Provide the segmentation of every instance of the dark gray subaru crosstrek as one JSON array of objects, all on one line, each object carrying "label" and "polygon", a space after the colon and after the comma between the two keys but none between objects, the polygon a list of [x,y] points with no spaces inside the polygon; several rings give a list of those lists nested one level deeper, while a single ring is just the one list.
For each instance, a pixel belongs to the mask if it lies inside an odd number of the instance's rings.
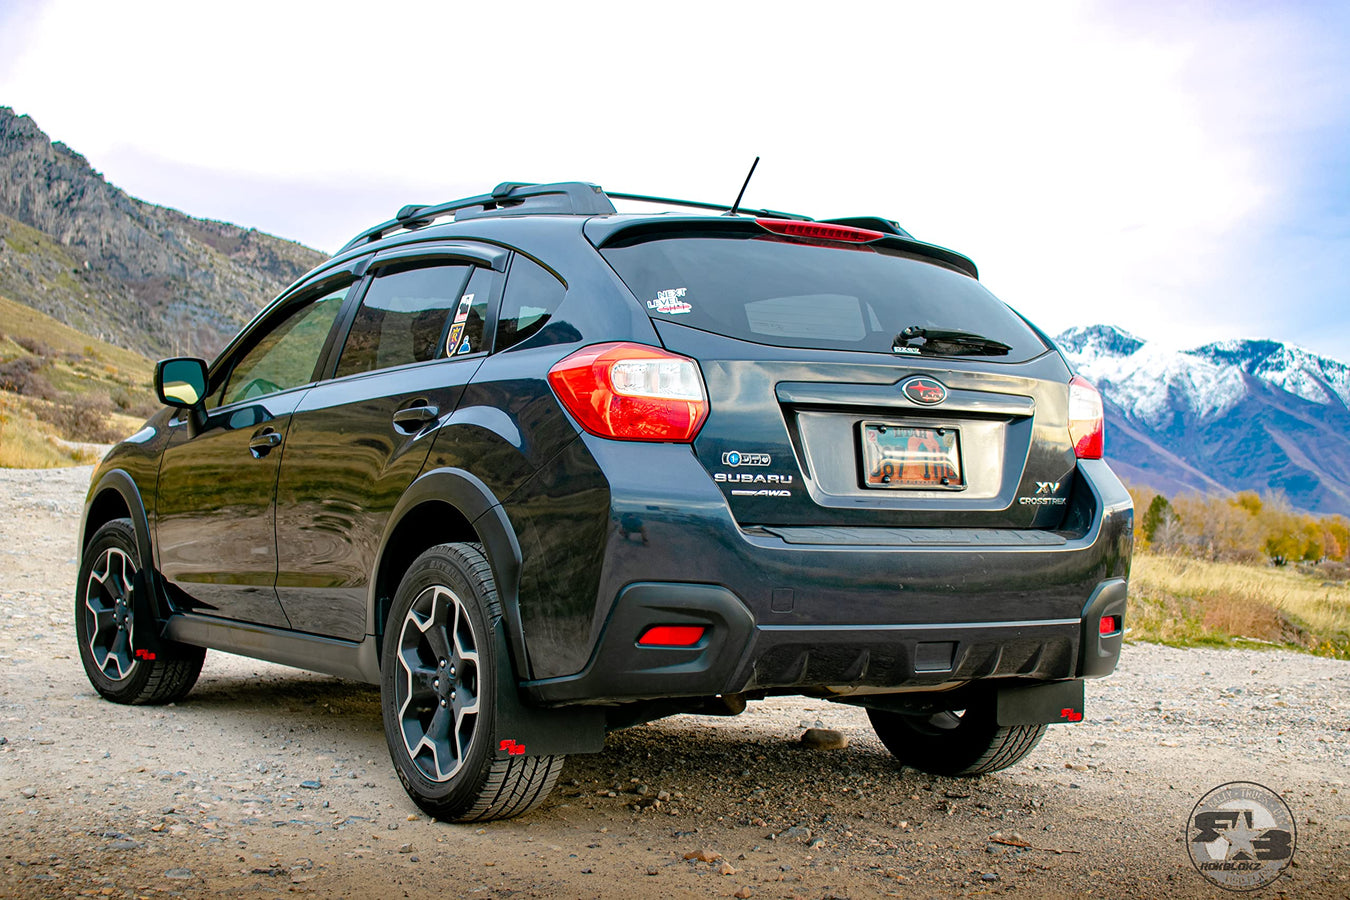
[{"label": "dark gray subaru crosstrek", "polygon": [[80,657],[97,691],[118,703],[164,703],[187,694],[210,648],[379,684],[390,755],[413,801],[434,816],[465,821],[519,815],[546,797],[567,754],[599,751],[606,731],[680,712],[734,714],[767,695],[802,694],[865,707],[880,738],[902,763],[939,774],[979,774],[1006,767],[1029,753],[1049,723],[1082,719],[1084,679],[1112,672],[1121,649],[1132,534],[1132,501],[1102,459],[1103,403],[1042,334],[979,285],[973,263],[877,217],[822,222],[776,212],[621,215],[594,184],[504,185],[480,197],[399,211],[282,293],[210,363],[190,358],[161,361],[155,383],[165,407],[96,469],[85,512],[75,610]]}]

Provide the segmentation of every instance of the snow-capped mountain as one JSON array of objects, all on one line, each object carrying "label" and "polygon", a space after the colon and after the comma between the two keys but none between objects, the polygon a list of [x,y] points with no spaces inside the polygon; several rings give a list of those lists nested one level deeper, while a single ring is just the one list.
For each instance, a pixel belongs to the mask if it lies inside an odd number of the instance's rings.
[{"label": "snow-capped mountain", "polygon": [[1072,365],[1101,389],[1107,406],[1107,457],[1128,481],[1149,485],[1168,493],[1192,490],[1208,493],[1247,490],[1282,490],[1296,507],[1316,512],[1350,514],[1350,366],[1297,347],[1267,340],[1230,340],[1181,351],[1165,350],[1113,326],[1096,325],[1063,332],[1055,340]]}]

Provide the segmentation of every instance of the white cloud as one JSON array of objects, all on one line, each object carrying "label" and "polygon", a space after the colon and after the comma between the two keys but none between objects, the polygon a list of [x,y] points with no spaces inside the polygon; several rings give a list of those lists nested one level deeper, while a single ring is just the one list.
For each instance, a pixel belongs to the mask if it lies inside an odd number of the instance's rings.
[{"label": "white cloud", "polygon": [[[1316,99],[1291,103],[1282,85],[1307,82],[1294,63],[1306,28],[1278,15],[1226,18],[1222,7],[1176,14],[1083,4],[757,3],[402,3],[394,5],[233,2],[225,6],[176,3],[91,3],[51,0],[28,30],[24,53],[0,74],[0,100],[34,116],[44,129],[87,155],[112,181],[157,201],[183,206],[155,185],[156,159],[202,171],[188,212],[237,217],[228,195],[213,203],[210,184],[297,184],[363,198],[347,214],[336,201],[301,210],[262,209],[249,221],[334,250],[338,237],[365,226],[377,196],[387,208],[483,190],[501,179],[594,180],[614,189],[730,201],[753,155],[764,157],[745,202],[820,215],[879,213],[894,216],[918,235],[971,254],[994,290],[1049,329],[1107,319],[1149,336],[1180,320],[1224,338],[1233,321],[1213,322],[1211,286],[1251,251],[1238,237],[1258,226],[1279,202],[1286,178],[1272,163],[1270,142],[1316,124],[1322,108]],[[1252,302],[1238,296],[1230,304],[1249,312]]]}]

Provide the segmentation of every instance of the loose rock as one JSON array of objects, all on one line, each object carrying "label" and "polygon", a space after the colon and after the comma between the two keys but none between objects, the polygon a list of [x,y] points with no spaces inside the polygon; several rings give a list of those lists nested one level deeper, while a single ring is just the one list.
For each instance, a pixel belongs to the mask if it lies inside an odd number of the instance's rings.
[{"label": "loose rock", "polygon": [[806,730],[801,737],[801,742],[804,746],[812,749],[825,750],[845,749],[848,745],[848,738],[841,732],[831,729],[813,727]]}]

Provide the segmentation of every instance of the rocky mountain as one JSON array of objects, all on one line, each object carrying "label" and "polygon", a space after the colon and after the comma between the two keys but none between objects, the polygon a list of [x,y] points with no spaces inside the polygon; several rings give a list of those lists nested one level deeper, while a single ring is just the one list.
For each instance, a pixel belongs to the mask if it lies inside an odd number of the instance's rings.
[{"label": "rocky mountain", "polygon": [[325,258],[318,251],[251,229],[193,217],[131,197],[108,182],[82,156],[60,142],[53,142],[30,118],[0,106],[0,295],[32,306],[84,332],[152,356],[188,352],[209,357],[283,287]]},{"label": "rocky mountain", "polygon": [[1066,331],[1055,339],[1074,367],[1102,390],[1107,410],[1107,457],[1124,478],[1171,494],[1191,490],[1207,493],[1282,490],[1295,507],[1317,513],[1350,514],[1350,365],[1270,340],[1238,340],[1213,343],[1182,352],[1165,350],[1112,326],[1097,325]]}]

